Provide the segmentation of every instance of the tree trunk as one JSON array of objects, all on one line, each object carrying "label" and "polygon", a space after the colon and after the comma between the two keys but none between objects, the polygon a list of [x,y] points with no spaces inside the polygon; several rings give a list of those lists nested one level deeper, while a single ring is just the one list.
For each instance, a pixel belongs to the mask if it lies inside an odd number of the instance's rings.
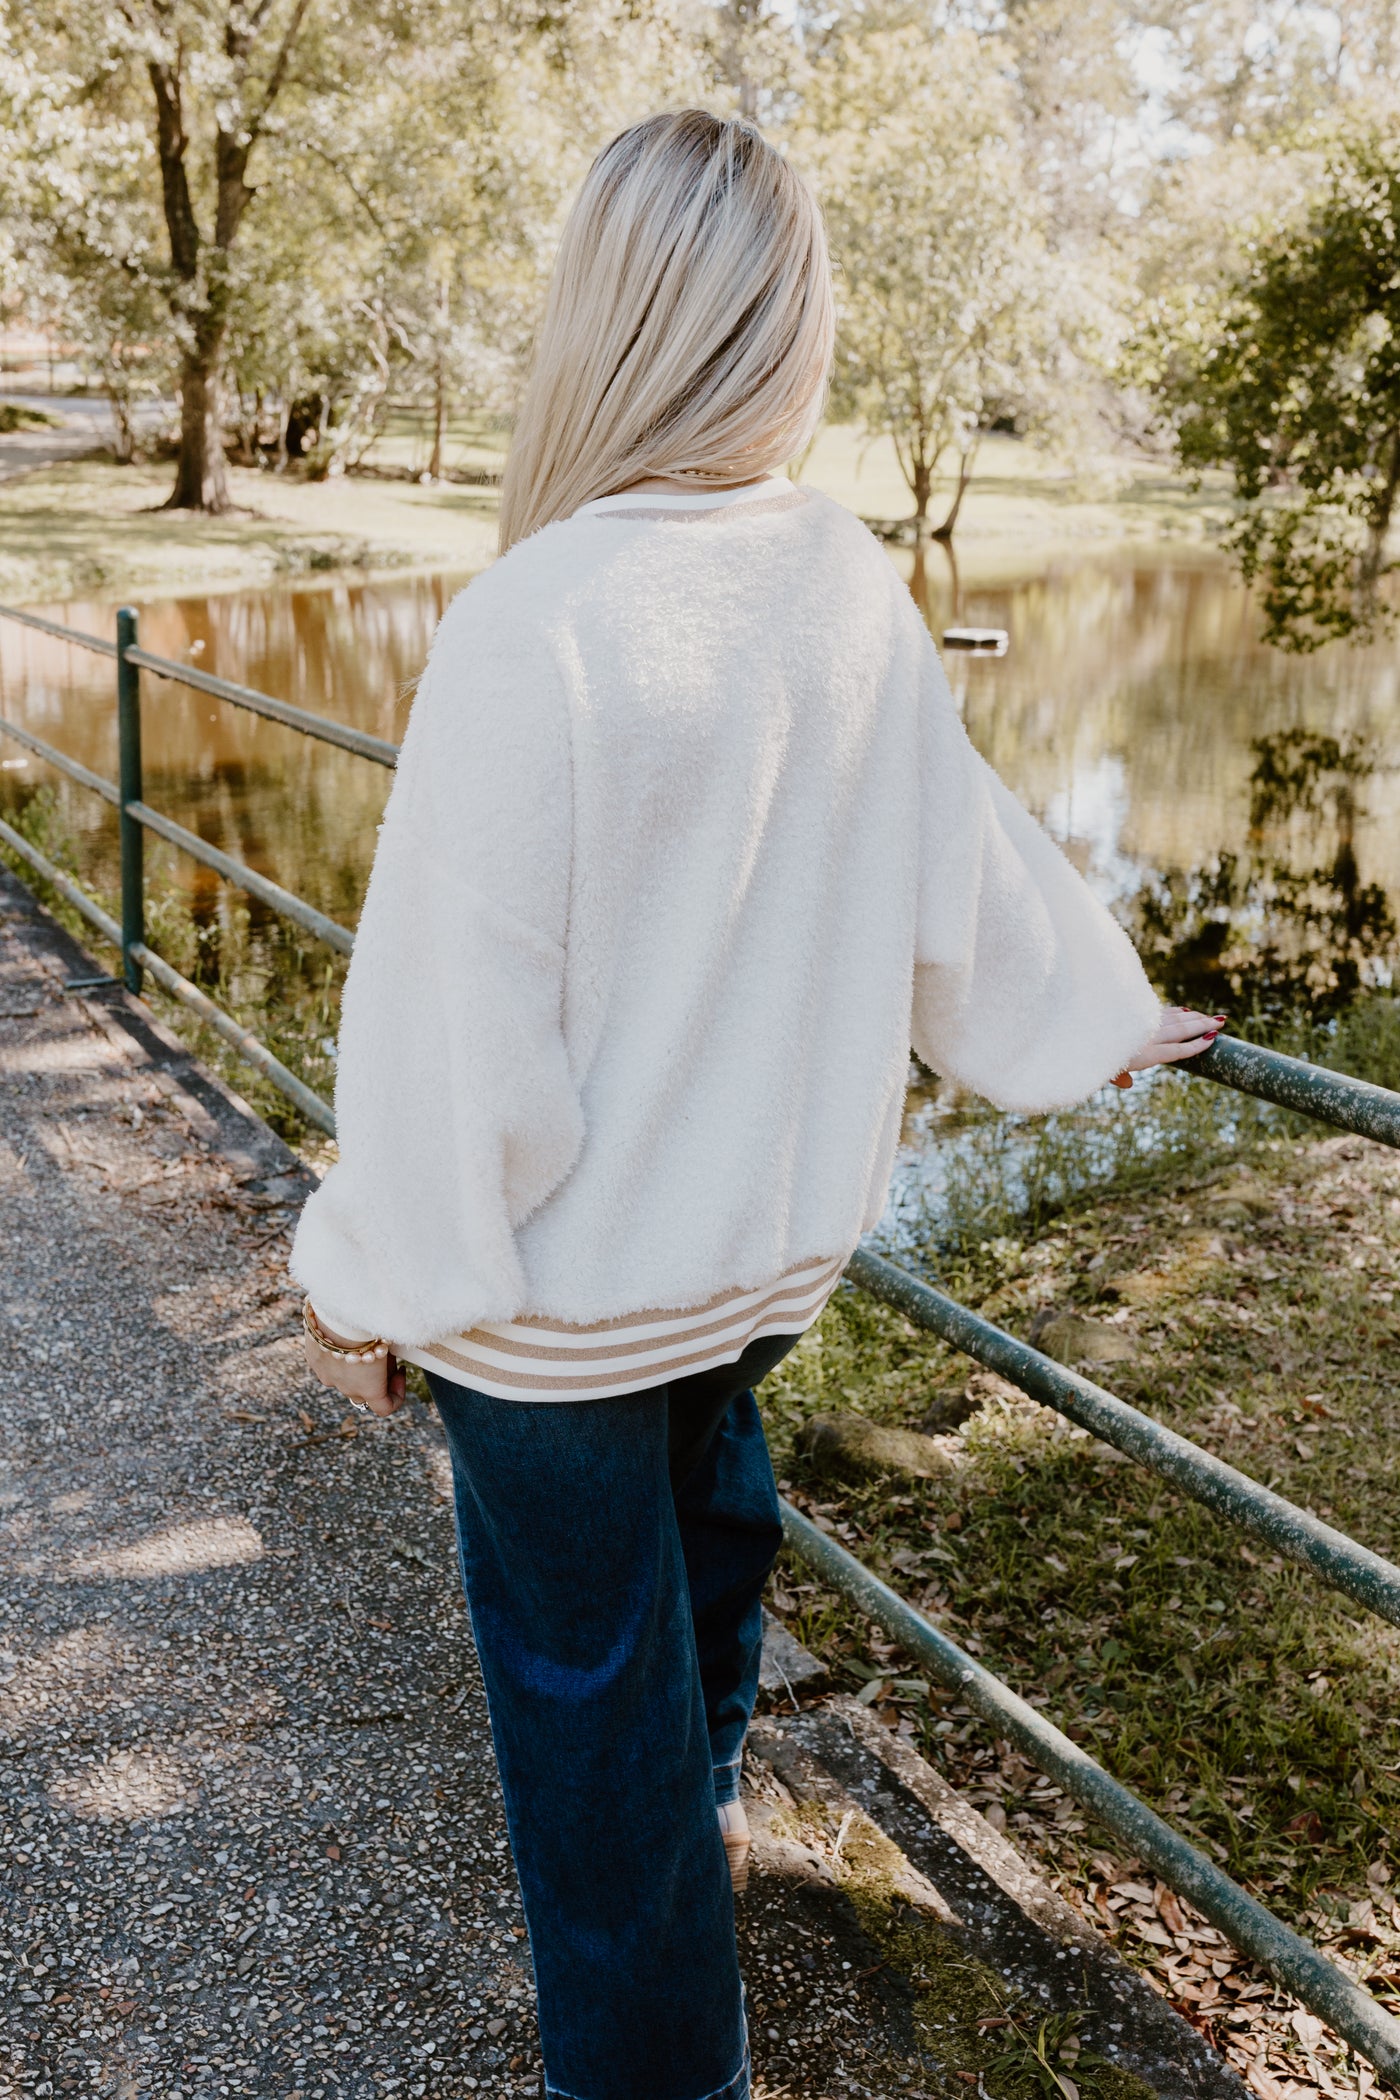
[{"label": "tree trunk", "polygon": [[443,347],[439,343],[435,365],[433,441],[427,472],[428,479],[433,482],[441,481],[443,473],[445,424],[446,416],[445,364]]},{"label": "tree trunk", "polygon": [[960,574],[957,567],[953,541],[951,537],[940,542],[948,564],[950,596],[950,615],[949,624],[960,624],[963,616],[963,606]]},{"label": "tree trunk", "polygon": [[446,362],[447,336],[450,314],[450,293],[446,276],[440,279],[437,296],[437,318],[434,381],[433,440],[427,471],[428,478],[435,483],[442,479],[444,468],[444,448],[446,417]]},{"label": "tree trunk", "polygon": [[181,433],[175,486],[162,508],[195,510],[218,515],[232,508],[227,482],[218,399],[217,350],[197,345],[186,357],[181,372]]},{"label": "tree trunk", "polygon": [[928,584],[926,563],[927,543],[922,539],[915,541],[909,586],[911,595],[921,615],[927,618],[928,606]]},{"label": "tree trunk", "polygon": [[916,545],[926,543],[931,536],[928,514],[932,480],[932,466],[926,457],[916,456],[912,464],[911,486],[915,504],[914,519]]},{"label": "tree trunk", "polygon": [[1397,498],[1400,494],[1400,430],[1391,433],[1387,469],[1371,503],[1368,521],[1368,541],[1358,569],[1359,594],[1363,617],[1369,616],[1374,603],[1376,586],[1385,566],[1385,550]]},{"label": "tree trunk", "polygon": [[114,430],[114,457],[117,464],[130,464],[134,456],[134,432],[130,395],[114,372],[109,371],[104,375],[103,384],[112,413]]},{"label": "tree trunk", "polygon": [[942,522],[933,532],[932,538],[945,543],[951,543],[965,493],[970,480],[972,465],[977,447],[975,442],[959,454],[958,481],[951,504]]}]

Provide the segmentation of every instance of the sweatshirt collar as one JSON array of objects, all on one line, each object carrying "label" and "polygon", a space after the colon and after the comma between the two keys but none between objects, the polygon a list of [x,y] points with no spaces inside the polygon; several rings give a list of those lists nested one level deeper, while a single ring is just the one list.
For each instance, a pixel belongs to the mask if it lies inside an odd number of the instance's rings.
[{"label": "sweatshirt collar", "polygon": [[760,480],[731,489],[659,492],[627,491],[594,499],[580,506],[572,515],[576,517],[619,511],[696,511],[729,508],[764,499],[789,490],[792,486],[786,477],[770,473]]}]

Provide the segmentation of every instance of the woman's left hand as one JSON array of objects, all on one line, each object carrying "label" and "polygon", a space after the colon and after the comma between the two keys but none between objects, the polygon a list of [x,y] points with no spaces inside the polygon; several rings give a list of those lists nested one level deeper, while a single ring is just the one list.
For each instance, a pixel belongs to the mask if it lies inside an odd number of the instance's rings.
[{"label": "woman's left hand", "polygon": [[1177,1062],[1197,1055],[1209,1047],[1224,1026],[1225,1015],[1210,1016],[1193,1010],[1164,1006],[1156,1035],[1112,1080],[1112,1084],[1125,1090],[1133,1085],[1132,1074],[1162,1063]]},{"label": "woman's left hand", "polygon": [[[303,1339],[308,1367],[322,1384],[339,1393],[354,1405],[382,1417],[390,1416],[407,1402],[406,1372],[390,1350],[385,1356],[366,1361],[354,1361],[337,1356],[320,1346],[309,1333]],[[327,1327],[326,1332],[332,1341],[341,1341],[340,1337]]]}]

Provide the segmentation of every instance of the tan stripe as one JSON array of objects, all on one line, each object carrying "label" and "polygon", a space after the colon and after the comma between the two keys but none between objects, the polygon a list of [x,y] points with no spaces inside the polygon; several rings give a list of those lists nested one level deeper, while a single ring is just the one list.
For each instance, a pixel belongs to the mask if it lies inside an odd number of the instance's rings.
[{"label": "tan stripe", "polygon": [[635,1336],[629,1340],[624,1333],[608,1344],[592,1347],[551,1348],[547,1344],[510,1338],[487,1327],[479,1327],[451,1340],[488,1346],[494,1351],[543,1363],[608,1363],[653,1348],[663,1351],[671,1340],[690,1343],[729,1329],[738,1332],[742,1323],[761,1319],[786,1300],[793,1300],[791,1311],[801,1313],[805,1299],[818,1296],[834,1282],[839,1262],[820,1277],[801,1287],[776,1287],[768,1296],[740,1315],[721,1316],[697,1325],[688,1324],[673,1337],[664,1332],[650,1336]]},{"label": "tan stripe", "polygon": [[[750,1288],[738,1287],[719,1293],[697,1305],[657,1309],[645,1308],[593,1323],[567,1323],[543,1315],[525,1314],[503,1325],[531,1328],[554,1334],[589,1335],[634,1328],[643,1324],[681,1321],[715,1312],[753,1293]],[[829,1261],[819,1257],[794,1263],[769,1284],[755,1288],[768,1291],[810,1274],[815,1277],[834,1267],[843,1267],[850,1255],[841,1255]]]},{"label": "tan stripe", "polygon": [[[516,1374],[467,1356],[439,1342],[415,1352],[449,1364],[483,1380],[523,1391],[577,1393],[583,1388],[607,1398],[608,1382],[594,1377],[565,1378]],[[768,1332],[801,1331],[813,1321],[804,1317],[801,1328],[786,1330],[780,1320],[759,1321],[738,1346],[695,1351],[640,1368],[624,1382],[648,1387],[665,1383],[678,1371],[696,1372],[710,1365],[737,1358],[748,1344]]]},{"label": "tan stripe", "polygon": [[689,523],[727,518],[738,515],[749,516],[774,513],[803,505],[809,500],[805,491],[795,490],[790,493],[771,498],[741,503],[711,506],[704,509],[686,510],[636,507],[622,508],[587,513],[595,517],[631,520],[650,519],[661,521]]}]

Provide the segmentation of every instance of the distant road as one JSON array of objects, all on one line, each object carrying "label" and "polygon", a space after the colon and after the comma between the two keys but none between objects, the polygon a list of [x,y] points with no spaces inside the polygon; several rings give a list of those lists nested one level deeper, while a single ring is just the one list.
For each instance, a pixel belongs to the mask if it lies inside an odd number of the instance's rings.
[{"label": "distant road", "polygon": [[[0,434],[0,482],[54,463],[92,453],[113,443],[114,427],[110,404],[102,397],[4,391],[0,391],[0,403],[12,403],[59,419],[57,426]],[[145,401],[137,406],[135,417],[138,429],[148,429],[168,412],[169,404]]]}]

